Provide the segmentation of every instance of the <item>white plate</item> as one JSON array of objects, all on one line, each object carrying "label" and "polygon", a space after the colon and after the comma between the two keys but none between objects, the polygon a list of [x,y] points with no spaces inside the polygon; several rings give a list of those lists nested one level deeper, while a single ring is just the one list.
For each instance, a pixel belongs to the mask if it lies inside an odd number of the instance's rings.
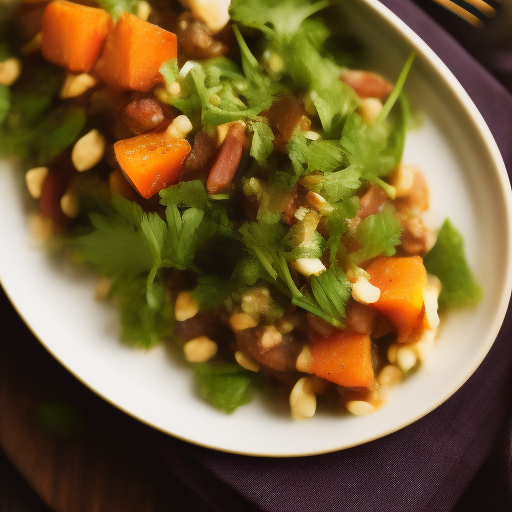
[{"label": "white plate", "polygon": [[289,419],[288,410],[278,411],[260,398],[229,415],[214,410],[197,395],[192,374],[161,346],[147,353],[124,347],[118,340],[118,321],[115,311],[93,299],[93,281],[57,264],[31,242],[27,227],[27,214],[20,196],[20,176],[6,166],[0,170],[0,238],[0,274],[4,288],[31,329],[52,354],[74,375],[108,401],[147,424],[182,439],[216,449],[245,454],[279,456],[307,455],[332,451],[364,443],[400,429],[423,416],[447,399],[469,378],[490,349],[505,315],[511,288],[511,194],[503,162],[492,136],[474,105],[454,77],[426,45],[392,13],[375,0],[349,0],[346,4],[355,31],[375,52],[375,62],[385,63],[385,74],[395,78],[412,49],[417,56],[407,87],[412,103],[424,113],[425,122],[419,130],[409,133],[404,161],[419,165],[425,172],[432,195],[430,220],[438,227],[448,215],[464,236],[469,262],[485,292],[485,298],[475,310],[454,313],[444,318],[435,350],[429,363],[396,389],[388,403],[373,415],[362,417],[341,416],[322,412],[310,420],[298,422]]}]

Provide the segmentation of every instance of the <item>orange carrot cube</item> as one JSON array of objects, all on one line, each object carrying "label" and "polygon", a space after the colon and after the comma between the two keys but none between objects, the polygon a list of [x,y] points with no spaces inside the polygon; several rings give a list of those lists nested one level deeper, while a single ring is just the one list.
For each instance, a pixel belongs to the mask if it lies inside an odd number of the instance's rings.
[{"label": "orange carrot cube", "polygon": [[114,143],[114,149],[117,160],[124,174],[141,196],[148,199],[161,190],[178,182],[184,161],[191,149],[190,144],[184,139],[170,138],[161,133],[146,133],[141,135]]},{"label": "orange carrot cube", "polygon": [[120,90],[129,90],[148,91],[155,85],[164,79],[159,70],[164,62],[177,57],[177,40],[176,35],[148,22],[142,20],[131,14],[125,13],[121,17],[108,37],[103,51],[95,68],[95,73],[109,85]]},{"label": "orange carrot cube", "polygon": [[113,25],[111,18],[105,10],[80,5],[63,0],[56,0],[48,5],[44,13],[42,23],[42,35],[41,50],[44,57],[51,62],[64,67],[73,72],[78,73],[91,71],[97,60],[104,42]]},{"label": "orange carrot cube", "polygon": [[366,269],[370,276],[370,283],[380,289],[381,293],[378,301],[371,305],[379,310],[391,320],[397,329],[399,341],[406,341],[410,333],[422,324],[423,292],[426,282],[426,271],[421,257],[417,256],[410,257],[381,257],[377,259]]},{"label": "orange carrot cube", "polygon": [[311,358],[309,370],[319,377],[345,387],[368,387],[374,382],[374,375],[371,358],[371,341],[369,335],[340,330],[325,338],[319,337],[309,344]]}]

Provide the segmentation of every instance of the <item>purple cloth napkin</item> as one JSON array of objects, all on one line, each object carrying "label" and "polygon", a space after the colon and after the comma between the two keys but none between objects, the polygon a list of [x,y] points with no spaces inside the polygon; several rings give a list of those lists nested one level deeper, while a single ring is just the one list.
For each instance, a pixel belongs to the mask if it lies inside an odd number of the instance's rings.
[{"label": "purple cloth napkin", "polygon": [[[382,439],[354,448],[320,456],[285,459],[256,458],[222,453],[188,444],[142,426],[139,431],[143,438],[185,484],[206,502],[203,510],[222,511],[356,511],[431,512],[481,510],[491,511],[512,511],[512,419],[512,311],[509,310],[501,331],[492,349],[476,373],[450,400],[416,423]],[[484,40],[485,31],[474,29],[426,0],[381,0],[423,38],[451,69],[477,105],[494,135],[508,168],[512,170],[512,96],[496,77],[508,85],[512,83],[512,74],[499,67],[512,59],[512,45],[507,55],[495,40],[486,53],[480,50],[477,60],[460,42],[475,48],[475,41]]]}]

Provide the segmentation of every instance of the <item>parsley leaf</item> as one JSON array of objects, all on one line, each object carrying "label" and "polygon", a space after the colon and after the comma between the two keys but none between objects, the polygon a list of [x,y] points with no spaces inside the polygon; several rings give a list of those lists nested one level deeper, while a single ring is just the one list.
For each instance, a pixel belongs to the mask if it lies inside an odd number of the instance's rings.
[{"label": "parsley leaf", "polygon": [[390,208],[385,208],[382,212],[366,217],[358,226],[354,234],[354,238],[361,244],[361,248],[352,255],[353,259],[356,264],[360,263],[382,254],[389,256],[394,255],[396,251],[395,246],[400,244],[401,226],[400,222],[395,218]]},{"label": "parsley leaf", "polygon": [[424,259],[424,265],[428,272],[437,276],[443,285],[438,300],[440,309],[454,308],[475,305],[483,298],[483,291],[476,281],[472,272],[467,263],[465,256],[462,236],[449,219],[446,219],[438,233],[437,241],[434,246],[427,254]]},{"label": "parsley leaf", "polygon": [[147,300],[147,281],[143,276],[135,279],[127,279],[114,281],[110,295],[119,308],[122,328],[121,338],[124,342],[137,348],[150,349],[163,339],[170,337],[173,333],[174,321],[174,312],[162,279],[156,279],[152,284],[153,305],[149,304]]},{"label": "parsley leaf", "polygon": [[302,298],[293,298],[291,302],[313,313],[329,322],[336,327],[343,328],[343,318],[345,318],[345,308],[351,294],[351,284],[340,266],[335,263],[328,269],[317,276],[311,276],[311,284],[312,296],[306,296]]},{"label": "parsley leaf", "polygon": [[215,274],[210,274],[198,277],[196,287],[193,291],[193,297],[199,304],[201,310],[214,310],[220,307],[230,296],[232,292],[233,284],[231,280],[225,279]]},{"label": "parsley leaf", "polygon": [[282,36],[295,33],[305,19],[329,5],[329,1],[323,0],[313,3],[309,0],[284,0],[277,2],[274,0],[232,0],[229,10],[231,19],[246,26],[256,28],[262,31],[266,35],[271,37],[275,34]]},{"label": "parsley leaf", "polygon": [[256,373],[245,370],[238,365],[231,363],[195,363],[193,367],[203,397],[211,404],[227,413],[231,413],[237,408],[250,402],[251,401],[255,383]]},{"label": "parsley leaf", "polygon": [[250,151],[250,155],[263,167],[268,167],[267,159],[274,150],[272,142],[274,138],[274,135],[271,129],[266,123],[255,121],[250,124],[253,131],[253,136]]},{"label": "parsley leaf", "polygon": [[356,96],[353,90],[346,84],[337,79],[330,83],[326,89],[314,90],[311,93],[311,98],[317,110],[326,137],[339,139],[342,133],[345,120],[348,115],[354,111],[357,106]]}]

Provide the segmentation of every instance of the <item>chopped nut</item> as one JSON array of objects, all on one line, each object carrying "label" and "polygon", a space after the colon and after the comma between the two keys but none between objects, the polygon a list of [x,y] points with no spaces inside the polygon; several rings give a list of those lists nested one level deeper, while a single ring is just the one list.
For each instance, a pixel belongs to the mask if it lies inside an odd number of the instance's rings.
[{"label": "chopped nut", "polygon": [[200,336],[185,343],[183,348],[185,357],[188,362],[198,363],[201,362],[205,362],[212,358],[217,352],[217,344],[206,336]]},{"label": "chopped nut", "polygon": [[19,77],[21,73],[22,66],[20,60],[14,57],[12,57],[0,63],[0,84],[10,86],[16,82]]},{"label": "chopped nut", "polygon": [[70,218],[75,218],[78,216],[80,209],[79,199],[77,195],[74,191],[68,191],[61,197],[60,203],[61,209],[66,216]]},{"label": "chopped nut", "polygon": [[228,11],[230,0],[180,0],[187,8],[191,10],[194,16],[202,20],[209,28],[212,34],[219,32],[229,21],[230,17]]},{"label": "chopped nut", "polygon": [[280,332],[272,325],[268,326],[264,326],[263,333],[260,339],[260,343],[263,349],[266,350],[270,349],[274,347],[282,342],[282,336]]},{"label": "chopped nut", "polygon": [[286,334],[294,330],[294,325],[290,322],[286,320],[279,320],[276,324],[276,326],[278,330],[281,334]]},{"label": "chopped nut", "polygon": [[318,211],[323,214],[328,213],[333,211],[333,207],[319,194],[313,191],[309,191],[306,196],[308,203]]},{"label": "chopped nut", "polygon": [[73,148],[71,157],[74,166],[77,171],[82,172],[90,169],[97,165],[102,159],[105,152],[106,144],[104,136],[97,130],[93,129],[77,141]]},{"label": "chopped nut", "polygon": [[319,275],[327,269],[320,259],[316,258],[299,258],[290,262],[290,266],[306,277],[310,277],[312,275]]},{"label": "chopped nut", "polygon": [[239,365],[248,370],[255,372],[257,372],[260,368],[258,364],[251,358],[248,355],[241,351],[236,351],[234,354],[235,358]]},{"label": "chopped nut", "polygon": [[354,415],[361,416],[369,414],[375,411],[375,407],[368,402],[360,400],[354,400],[346,402],[345,406],[350,413]]},{"label": "chopped nut", "polygon": [[415,343],[411,344],[411,347],[414,351],[417,356],[418,360],[425,364],[434,346],[435,337],[437,333],[437,329],[433,330],[425,329],[420,338]]},{"label": "chopped nut", "polygon": [[177,321],[184,321],[189,319],[193,317],[198,313],[200,308],[198,302],[193,298],[192,292],[188,291],[183,291],[178,294],[175,305],[175,317]]},{"label": "chopped nut", "polygon": [[411,369],[415,366],[417,361],[417,357],[413,349],[407,346],[399,347],[396,354],[396,362],[399,368],[405,373]]},{"label": "chopped nut", "polygon": [[321,137],[319,133],[312,131],[308,131],[304,132],[304,137],[310,140],[319,140]]},{"label": "chopped nut", "polygon": [[171,96],[178,97],[181,92],[181,88],[179,83],[177,82],[173,82],[173,83],[167,86],[167,91]]},{"label": "chopped nut", "polygon": [[372,304],[378,301],[381,293],[380,289],[371,284],[366,278],[360,277],[356,281],[352,286],[352,297],[358,302],[362,304]]},{"label": "chopped nut", "polygon": [[193,129],[192,123],[188,117],[184,115],[178,115],[167,128],[165,133],[167,137],[174,138],[178,138],[182,139],[186,137]]},{"label": "chopped nut", "polygon": [[246,313],[242,312],[238,312],[233,314],[230,318],[229,323],[233,331],[241,331],[250,328],[257,327],[258,323],[253,317]]},{"label": "chopped nut", "polygon": [[297,358],[296,363],[296,369],[301,372],[310,373],[311,352],[308,345],[303,345],[303,347]]},{"label": "chopped nut", "polygon": [[395,365],[391,364],[384,366],[379,374],[377,379],[379,386],[384,387],[390,387],[396,385],[400,380],[402,375],[402,371]]},{"label": "chopped nut", "polygon": [[138,18],[144,20],[142,21],[147,21],[152,11],[152,9],[149,3],[145,1],[141,1],[138,5],[137,9],[136,14]]},{"label": "chopped nut", "polygon": [[312,379],[309,377],[303,377],[297,381],[292,390],[290,396],[290,405],[292,418],[297,419],[306,419],[314,416],[316,409],[316,396],[313,391]]},{"label": "chopped nut", "polygon": [[80,96],[92,88],[97,85],[97,81],[95,77],[87,73],[81,73],[83,74],[77,75],[68,74],[65,80],[60,93],[60,97],[63,99],[72,98]]},{"label": "chopped nut", "polygon": [[400,349],[400,344],[398,343],[392,343],[388,348],[387,353],[387,357],[389,362],[391,363],[395,363],[397,359],[397,354],[399,347]]},{"label": "chopped nut", "polygon": [[254,318],[258,318],[262,315],[270,315],[274,304],[268,289],[264,287],[258,287],[256,288],[252,288],[243,294],[241,302],[241,307],[243,311]]},{"label": "chopped nut", "polygon": [[370,125],[374,124],[379,115],[382,110],[383,106],[382,102],[377,98],[370,97],[368,98],[363,98],[358,108],[358,111],[362,119],[365,124]]},{"label": "chopped nut", "polygon": [[427,282],[423,290],[423,298],[426,318],[428,322],[430,329],[437,329],[439,325],[438,304],[438,297],[441,290],[441,282],[437,277],[429,274],[427,277]]},{"label": "chopped nut", "polygon": [[27,188],[31,196],[36,199],[40,198],[42,191],[43,184],[49,171],[48,167],[39,167],[28,170],[25,177]]},{"label": "chopped nut", "polygon": [[413,186],[414,178],[414,170],[409,166],[405,164],[400,163],[396,168],[393,173],[390,180],[390,184],[395,188],[395,197],[399,198],[408,196],[411,192]]}]

